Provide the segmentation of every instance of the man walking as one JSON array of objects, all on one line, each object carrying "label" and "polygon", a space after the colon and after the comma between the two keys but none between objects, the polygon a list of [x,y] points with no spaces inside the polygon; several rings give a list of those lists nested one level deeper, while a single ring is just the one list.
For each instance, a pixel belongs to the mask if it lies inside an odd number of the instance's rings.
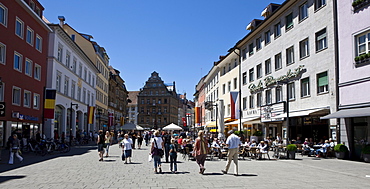
[{"label": "man walking", "polygon": [[231,131],[228,131],[229,136],[226,141],[226,144],[228,148],[228,161],[224,170],[222,170],[223,175],[224,174],[227,174],[228,171],[230,166],[232,159],[235,165],[234,174],[236,177],[238,174],[238,155],[239,147],[241,144],[240,138],[236,135],[235,135],[233,130],[229,130]]}]

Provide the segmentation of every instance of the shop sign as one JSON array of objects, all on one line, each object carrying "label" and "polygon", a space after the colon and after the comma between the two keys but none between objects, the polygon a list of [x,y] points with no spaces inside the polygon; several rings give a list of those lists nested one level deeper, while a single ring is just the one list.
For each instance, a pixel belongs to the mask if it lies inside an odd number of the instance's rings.
[{"label": "shop sign", "polygon": [[267,122],[278,121],[282,121],[285,119],[283,118],[275,118],[278,116],[284,113],[285,104],[283,101],[282,103],[278,103],[265,106],[262,106],[260,111],[261,113],[261,122]]},{"label": "shop sign", "polygon": [[261,79],[257,85],[253,84],[253,83],[248,86],[248,89],[250,89],[250,92],[253,93],[259,90],[261,90],[265,87],[276,84],[277,82],[287,80],[298,77],[304,70],[304,65],[301,65],[293,71],[290,68],[288,71],[285,75],[280,76],[276,78],[272,77],[274,76],[269,76],[265,78],[264,79],[264,85]]},{"label": "shop sign", "polygon": [[5,117],[5,111],[6,105],[5,107],[5,102],[0,102],[0,117]]}]

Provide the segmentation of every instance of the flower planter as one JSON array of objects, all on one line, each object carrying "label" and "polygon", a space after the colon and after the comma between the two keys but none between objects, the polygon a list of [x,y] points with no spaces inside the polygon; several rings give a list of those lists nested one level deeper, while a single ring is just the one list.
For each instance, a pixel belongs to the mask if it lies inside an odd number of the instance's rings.
[{"label": "flower planter", "polygon": [[295,159],[295,153],[297,152],[293,151],[288,151],[287,153],[288,157],[287,158],[291,159]]},{"label": "flower planter", "polygon": [[336,158],[340,159],[344,159],[345,157],[345,152],[335,152],[336,156]]},{"label": "flower planter", "polygon": [[365,162],[370,163],[370,154],[363,154],[363,158]]}]

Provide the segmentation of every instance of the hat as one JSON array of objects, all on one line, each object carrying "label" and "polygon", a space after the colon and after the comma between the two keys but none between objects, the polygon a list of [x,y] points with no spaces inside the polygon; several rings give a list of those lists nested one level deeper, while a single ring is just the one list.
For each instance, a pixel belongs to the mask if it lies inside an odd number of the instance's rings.
[{"label": "hat", "polygon": [[329,140],[325,140],[325,143],[329,142]]},{"label": "hat", "polygon": [[230,130],[229,129],[228,134],[231,134],[235,132],[232,130]]}]

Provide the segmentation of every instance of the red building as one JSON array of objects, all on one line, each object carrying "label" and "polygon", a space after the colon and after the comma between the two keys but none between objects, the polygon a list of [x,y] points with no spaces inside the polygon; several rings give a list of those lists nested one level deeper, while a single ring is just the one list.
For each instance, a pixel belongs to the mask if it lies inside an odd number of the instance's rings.
[{"label": "red building", "polygon": [[46,81],[47,60],[48,40],[48,33],[52,31],[45,23],[42,18],[44,7],[36,0],[0,0],[0,146],[4,146],[7,138],[13,131],[17,131],[23,134],[24,137],[29,137],[34,135],[38,130],[42,131],[44,90]]}]

